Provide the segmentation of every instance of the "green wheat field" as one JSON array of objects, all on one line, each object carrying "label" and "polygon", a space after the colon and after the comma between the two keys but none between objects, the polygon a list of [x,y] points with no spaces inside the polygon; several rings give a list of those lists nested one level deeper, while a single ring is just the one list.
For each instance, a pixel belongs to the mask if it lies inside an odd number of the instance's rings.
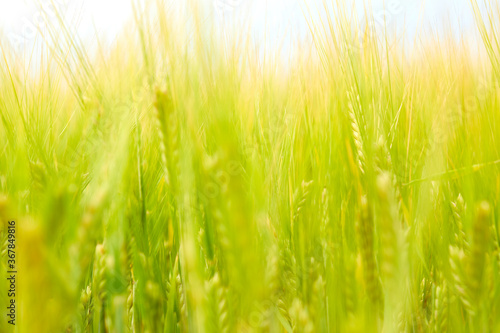
[{"label": "green wheat field", "polygon": [[[115,43],[89,50],[60,15],[42,34],[46,47],[22,59],[2,37],[0,64],[0,276],[1,332],[454,332],[500,332],[500,4],[486,1],[487,13],[473,0],[469,6],[475,17],[475,38],[454,37],[451,28],[440,34],[424,29],[415,39],[397,38],[386,29],[375,29],[354,16],[347,1],[326,1],[318,16],[313,7],[303,10],[309,25],[308,38],[294,40],[291,49],[266,48],[252,40],[244,30],[228,33],[206,20],[207,13],[191,1],[186,15],[179,15],[161,0],[149,7],[135,9],[135,17]],[[15,298],[9,296],[11,269],[16,269]],[[15,300],[15,326],[9,323],[9,303]],[[7,226],[15,220],[13,232]]]}]

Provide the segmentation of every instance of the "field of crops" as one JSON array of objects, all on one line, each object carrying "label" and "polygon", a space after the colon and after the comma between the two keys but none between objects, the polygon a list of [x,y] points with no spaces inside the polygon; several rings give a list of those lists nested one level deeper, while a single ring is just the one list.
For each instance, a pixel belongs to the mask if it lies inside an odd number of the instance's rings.
[{"label": "field of crops", "polygon": [[[20,59],[7,43],[1,43],[0,72],[0,305],[0,332],[471,332],[500,332],[500,239],[499,234],[500,162],[500,5],[491,0],[485,13],[472,1],[477,39],[457,38],[443,34],[422,33],[416,40],[397,39],[360,23],[339,0],[309,20],[310,38],[293,44],[291,51],[265,50],[242,33],[227,34],[204,20],[204,12],[191,5],[187,16],[179,15],[160,0],[151,9],[136,12],[135,21],[112,46],[101,46],[91,53],[61,18],[44,32],[46,47],[30,59]],[[12,299],[15,306],[15,327],[9,316]]]}]

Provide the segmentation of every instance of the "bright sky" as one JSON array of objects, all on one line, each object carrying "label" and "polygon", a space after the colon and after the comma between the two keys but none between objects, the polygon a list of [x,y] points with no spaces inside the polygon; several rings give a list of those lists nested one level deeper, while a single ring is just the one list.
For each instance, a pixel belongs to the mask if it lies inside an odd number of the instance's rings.
[{"label": "bright sky", "polygon": [[[35,40],[36,25],[42,21],[41,12],[37,7],[37,3],[46,9],[51,17],[54,18],[53,10],[54,6],[71,22],[78,23],[78,27],[82,36],[91,37],[95,31],[110,41],[129,20],[132,12],[131,0],[0,0],[0,29],[17,49],[24,49]],[[302,13],[305,4],[314,11],[323,0],[192,0],[206,3],[216,8],[215,12],[223,15],[227,18],[243,16],[251,16],[255,31],[263,31],[265,27],[276,36],[285,33],[304,32],[308,29]],[[384,14],[388,23],[400,27],[405,26],[408,31],[414,31],[418,24],[422,5],[425,9],[423,17],[427,27],[439,28],[447,17],[453,25],[456,32],[461,29],[466,32],[474,29],[469,0],[385,0],[386,9],[384,12],[384,0],[371,0],[375,15],[383,20]],[[355,0],[356,8],[361,14],[363,6],[363,0]],[[171,0],[181,4],[185,1]],[[133,0],[141,2],[146,0]]]}]

